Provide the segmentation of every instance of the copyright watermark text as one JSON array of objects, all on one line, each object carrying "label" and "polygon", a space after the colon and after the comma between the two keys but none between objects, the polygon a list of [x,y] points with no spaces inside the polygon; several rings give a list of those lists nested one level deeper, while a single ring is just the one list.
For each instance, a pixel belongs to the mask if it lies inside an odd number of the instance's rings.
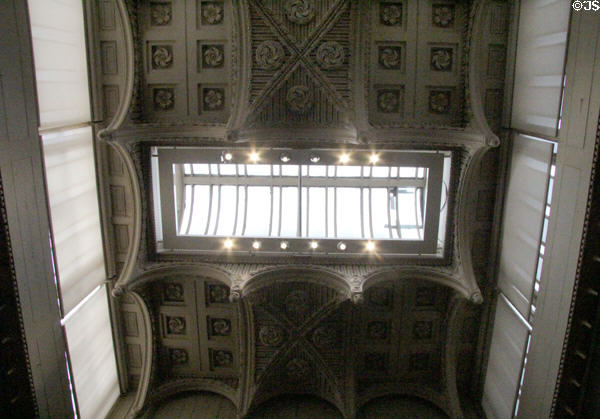
[{"label": "copyright watermark text", "polygon": [[589,11],[599,11],[600,9],[600,0],[588,0],[582,1],[576,0],[572,2],[572,8],[576,11],[582,11],[580,10]]}]

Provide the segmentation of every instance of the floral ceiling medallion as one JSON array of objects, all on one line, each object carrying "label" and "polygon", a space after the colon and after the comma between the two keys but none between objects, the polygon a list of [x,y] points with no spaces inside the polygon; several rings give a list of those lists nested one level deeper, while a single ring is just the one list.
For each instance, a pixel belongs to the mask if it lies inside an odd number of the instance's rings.
[{"label": "floral ceiling medallion", "polygon": [[288,20],[299,25],[303,25],[308,23],[314,19],[315,13],[315,9],[313,0],[286,0],[284,7],[285,12]]},{"label": "floral ceiling medallion", "polygon": [[259,339],[262,344],[266,346],[276,347],[281,345],[285,338],[283,330],[279,327],[275,326],[262,326],[259,331]]},{"label": "floral ceiling medallion", "polygon": [[172,52],[170,46],[157,46],[153,48],[152,58],[153,68],[159,69],[163,69],[171,67],[173,61],[173,57]]},{"label": "floral ceiling medallion", "polygon": [[337,69],[343,66],[345,57],[345,54],[343,46],[337,42],[334,41],[325,42],[320,45],[316,53],[316,59],[322,69],[328,70]]},{"label": "floral ceiling medallion", "polygon": [[287,94],[286,99],[289,109],[293,112],[300,113],[304,113],[308,111],[312,106],[312,101],[311,94],[309,88],[303,85],[298,85],[290,88]]},{"label": "floral ceiling medallion", "polygon": [[224,61],[224,55],[222,49],[216,46],[211,45],[206,48],[203,52],[203,56],[204,64],[208,67],[214,68],[222,66]]},{"label": "floral ceiling medallion", "polygon": [[281,65],[283,61],[285,53],[282,46],[278,41],[268,40],[263,42],[258,46],[256,50],[255,57],[257,63],[260,68],[267,70],[274,70],[278,69]]}]

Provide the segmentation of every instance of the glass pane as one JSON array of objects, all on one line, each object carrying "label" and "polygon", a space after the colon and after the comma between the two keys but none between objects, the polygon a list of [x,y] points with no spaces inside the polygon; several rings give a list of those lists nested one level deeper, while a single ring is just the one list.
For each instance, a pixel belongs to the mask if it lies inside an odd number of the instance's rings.
[{"label": "glass pane", "polygon": [[252,165],[247,165],[247,172],[248,176],[270,176],[271,172],[270,169],[271,165],[259,164],[250,164]]},{"label": "glass pane", "polygon": [[219,167],[221,176],[222,175],[229,176],[237,174],[236,173],[236,165],[232,164],[220,164]]},{"label": "glass pane", "polygon": [[371,188],[371,196],[372,204],[371,202],[373,232],[374,238],[379,239],[389,238],[388,221],[388,212],[387,208],[388,204],[388,190],[385,188]]},{"label": "glass pane", "polygon": [[302,229],[301,234],[302,237],[308,237],[308,201],[307,197],[308,195],[308,191],[306,187],[303,187],[302,190],[301,213],[302,221],[301,225]]},{"label": "glass pane", "polygon": [[245,222],[245,216],[246,196],[247,188],[243,186],[238,186],[238,194],[237,218],[235,224],[235,236],[242,236],[243,227]]},{"label": "glass pane", "polygon": [[297,233],[298,213],[298,187],[286,187],[282,189],[282,203],[281,226],[281,237],[296,237]]},{"label": "glass pane", "polygon": [[205,233],[207,223],[208,211],[210,204],[210,186],[206,185],[194,185],[193,189],[192,200],[191,198],[192,205],[191,209],[192,213],[191,221],[188,232],[182,230],[181,234],[198,235],[204,235]]},{"label": "glass pane", "polygon": [[281,168],[281,172],[282,176],[298,176],[298,166],[296,165],[282,165]]},{"label": "glass pane", "polygon": [[309,166],[309,176],[314,177],[325,177],[327,174],[327,166],[321,165],[316,165],[312,166]]},{"label": "glass pane", "polygon": [[417,170],[413,167],[401,167],[400,170],[400,177],[403,178],[412,178],[416,177]]},{"label": "glass pane", "polygon": [[361,167],[359,166],[338,166],[337,169],[337,176],[340,177],[360,177],[361,175]]},{"label": "glass pane", "polygon": [[248,187],[248,199],[247,218],[245,236],[267,236],[269,231],[270,219],[269,220],[271,198],[270,197],[270,187],[253,187]]},{"label": "glass pane", "polygon": [[389,175],[389,168],[387,167],[373,167],[372,170],[372,176],[376,178],[387,178]]},{"label": "glass pane", "polygon": [[325,208],[326,204],[326,188],[310,188],[309,193],[309,218],[310,222],[309,227],[308,236],[315,238],[322,238],[326,237],[325,221],[326,212]]},{"label": "glass pane", "polygon": [[337,232],[337,236],[341,238],[361,238],[360,194],[360,188],[337,188]]},{"label": "glass pane", "polygon": [[193,185],[185,185],[185,195],[184,208],[182,209],[176,208],[176,212],[178,215],[181,210],[183,211],[181,222],[181,226],[179,230],[179,234],[185,234],[189,226],[191,217],[191,213],[192,193]]},{"label": "glass pane", "polygon": [[224,236],[230,235],[233,233],[233,229],[237,207],[236,202],[236,194],[237,186],[223,185],[221,188],[221,208],[219,216],[219,221],[216,234]]}]

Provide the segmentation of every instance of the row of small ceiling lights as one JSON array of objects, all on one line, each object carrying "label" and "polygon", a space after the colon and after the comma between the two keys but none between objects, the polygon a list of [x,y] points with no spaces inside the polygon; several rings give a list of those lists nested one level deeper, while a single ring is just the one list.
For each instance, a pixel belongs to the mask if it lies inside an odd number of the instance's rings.
[{"label": "row of small ceiling lights", "polygon": [[[231,162],[233,159],[233,154],[228,151],[224,151],[221,155],[222,162]],[[250,162],[254,163],[258,163],[260,160],[260,156],[258,152],[252,151],[248,156]],[[346,153],[341,153],[339,157],[339,164],[346,164],[350,162],[350,155]],[[280,154],[280,161],[284,163],[288,163],[292,160],[290,155],[284,152]],[[372,153],[369,157],[370,164],[375,164],[379,162],[379,157],[376,153]],[[313,163],[318,163],[321,159],[319,155],[316,154],[312,154],[309,159]]]},{"label": "row of small ceiling lights", "polygon": [[[365,250],[371,252],[375,251],[376,247],[374,241],[367,241],[365,244]],[[234,247],[234,243],[232,239],[226,239],[223,244],[224,248],[229,250]],[[337,249],[344,252],[347,248],[346,242],[339,242],[337,245]],[[255,250],[259,250],[261,247],[261,242],[257,240],[252,242],[252,248]],[[280,241],[280,248],[283,250],[287,250],[289,247],[289,241]],[[312,240],[314,241],[310,241],[309,246],[312,250],[316,250],[319,246],[319,242]]]}]

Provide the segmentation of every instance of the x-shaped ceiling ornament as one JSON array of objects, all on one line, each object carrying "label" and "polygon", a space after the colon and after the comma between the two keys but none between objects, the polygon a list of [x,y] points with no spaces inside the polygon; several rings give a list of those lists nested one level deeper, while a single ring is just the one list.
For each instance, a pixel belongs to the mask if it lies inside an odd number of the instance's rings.
[{"label": "x-shaped ceiling ornament", "polygon": [[[294,72],[301,67],[306,71],[317,88],[325,92],[342,114],[347,114],[350,109],[348,101],[338,92],[325,73],[311,57],[311,53],[320,45],[322,41],[350,6],[347,0],[339,0],[330,7],[311,32],[303,39],[296,39],[279,19],[275,15],[274,11],[260,1],[254,0],[249,0],[251,13],[257,12],[276,37],[290,53],[277,71],[250,105],[248,109],[248,115],[256,115],[270,98],[278,91],[290,76]],[[343,66],[346,72],[348,68],[348,57],[344,48]],[[253,56],[253,66],[257,66]],[[309,3],[313,0],[305,0]]]},{"label": "x-shaped ceiling ornament", "polygon": [[[331,329],[328,320],[338,314],[344,315],[339,299],[333,299],[313,311],[307,312],[314,307],[293,307],[282,310],[276,307],[264,298],[251,298],[257,324],[257,331],[262,330],[261,321],[268,320],[270,325],[283,333],[281,343],[277,347],[261,374],[257,370],[256,383],[256,389],[260,390],[262,386],[272,380],[280,381],[281,375],[296,367],[302,369],[303,365],[293,365],[304,362],[298,360],[297,355],[302,354],[309,359],[310,371],[299,371],[297,374],[308,373],[314,376],[318,373],[324,377],[335,392],[335,398],[340,399],[339,390],[342,384],[322,354],[323,346],[315,342],[319,339],[324,339],[325,343],[330,343],[330,352],[335,347],[334,352],[339,351],[340,362],[343,362],[344,344],[343,328]],[[303,314],[294,315],[294,310],[308,310]],[[296,379],[302,383],[302,377],[286,377],[292,381]],[[333,324],[341,325],[345,323],[337,319]],[[257,336],[256,343],[260,344],[261,337]],[[343,376],[344,371],[338,371],[338,376]],[[295,292],[303,291],[292,291],[289,295],[293,296]],[[274,388],[267,384],[266,388]]]}]

